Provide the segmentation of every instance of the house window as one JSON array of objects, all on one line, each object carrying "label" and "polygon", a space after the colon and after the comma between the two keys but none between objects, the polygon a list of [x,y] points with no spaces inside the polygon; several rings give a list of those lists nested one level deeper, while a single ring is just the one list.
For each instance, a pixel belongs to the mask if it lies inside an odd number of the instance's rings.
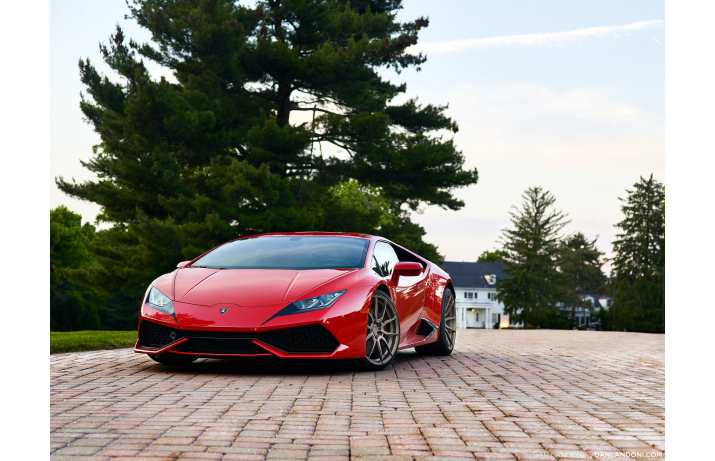
[{"label": "house window", "polygon": [[492,313],[492,323],[496,323],[497,321],[497,315],[496,313]]},{"label": "house window", "polygon": [[493,293],[491,292],[486,294],[488,294],[488,299],[493,301],[496,300],[496,293]]},{"label": "house window", "polygon": [[466,292],[467,298],[468,299],[473,299],[473,294],[472,292],[468,292],[467,294]]}]

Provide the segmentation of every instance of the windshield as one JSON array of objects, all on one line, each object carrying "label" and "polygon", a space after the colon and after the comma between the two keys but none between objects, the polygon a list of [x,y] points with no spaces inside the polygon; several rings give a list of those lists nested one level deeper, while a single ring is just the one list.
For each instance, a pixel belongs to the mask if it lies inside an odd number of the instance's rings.
[{"label": "windshield", "polygon": [[279,269],[292,270],[362,268],[369,243],[366,239],[343,237],[297,236],[267,236],[237,240],[221,246],[202,257],[189,267],[204,267],[222,269]]}]

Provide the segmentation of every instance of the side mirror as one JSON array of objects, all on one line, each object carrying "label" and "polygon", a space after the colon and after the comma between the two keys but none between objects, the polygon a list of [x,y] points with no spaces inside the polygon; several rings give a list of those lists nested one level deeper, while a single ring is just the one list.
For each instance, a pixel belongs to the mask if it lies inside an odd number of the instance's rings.
[{"label": "side mirror", "polygon": [[391,279],[394,285],[397,286],[399,281],[400,276],[418,276],[422,274],[423,269],[422,265],[416,262],[398,262],[394,267]]},{"label": "side mirror", "polygon": [[191,261],[184,261],[177,264],[177,268],[183,268],[187,266]]}]

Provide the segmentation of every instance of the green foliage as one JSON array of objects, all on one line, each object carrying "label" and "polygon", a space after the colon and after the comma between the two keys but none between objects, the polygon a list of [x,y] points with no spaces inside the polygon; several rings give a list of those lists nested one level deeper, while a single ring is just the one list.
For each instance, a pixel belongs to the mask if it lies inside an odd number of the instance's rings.
[{"label": "green foliage", "polygon": [[605,286],[607,279],[602,269],[603,263],[602,258],[604,254],[596,246],[597,237],[592,240],[587,239],[583,233],[578,232],[564,239],[559,246],[558,261],[559,270],[567,279],[567,297],[566,304],[571,307],[570,318],[573,323],[575,306],[580,306],[590,311],[593,307],[590,302],[584,301],[577,295],[582,294],[599,294],[607,292]]},{"label": "green foliage", "polygon": [[81,216],[70,211],[64,205],[50,211],[50,321],[51,331],[67,331],[83,329],[102,329],[99,313],[99,307],[104,305],[104,300],[94,291],[78,284],[73,276],[79,268],[96,266],[96,262],[93,257],[87,250],[87,245],[96,239],[95,228],[88,223],[82,225]]},{"label": "green foliage", "polygon": [[477,262],[485,262],[506,263],[509,256],[509,253],[505,250],[496,249],[491,251],[486,250],[478,257]]},{"label": "green foliage", "polygon": [[440,265],[444,260],[443,256],[438,253],[434,245],[421,241],[426,232],[422,227],[412,222],[409,218],[408,212],[394,207],[392,203],[382,195],[377,187],[360,185],[358,181],[352,179],[337,184],[328,189],[327,199],[323,203],[324,211],[330,222],[336,224],[334,229],[326,225],[326,230],[352,229],[351,231],[384,236],[434,262]]},{"label": "green foliage", "polygon": [[570,313],[559,309],[554,309],[550,310],[544,311],[538,313],[535,320],[531,321],[539,327],[545,329],[573,329],[573,321],[570,316]]},{"label": "green foliage", "polygon": [[539,326],[550,324],[558,315],[556,303],[565,301],[567,297],[565,288],[566,279],[557,269],[557,260],[559,253],[559,233],[568,222],[564,213],[553,210],[554,196],[540,187],[531,187],[524,192],[521,210],[513,205],[514,211],[510,212],[513,228],[503,230],[502,242],[503,250],[507,253],[505,275],[497,284],[497,299],[504,303],[504,310],[514,322],[523,322],[526,328],[532,325]]},{"label": "green foliage", "polygon": [[62,332],[50,332],[50,354],[54,354],[71,352],[101,350],[133,347],[137,340],[137,331],[135,329],[131,331],[84,331]]},{"label": "green foliage", "polygon": [[613,243],[615,255],[612,268],[614,321],[612,329],[645,332],[665,332],[665,326],[665,191],[663,185],[651,177],[647,180],[641,177],[632,190],[627,191],[628,195],[627,199],[620,199],[623,203],[621,209],[625,218],[615,225],[622,233],[617,234],[617,240]]},{"label": "green foliage", "polygon": [[596,318],[597,321],[601,323],[601,327],[603,331],[613,330],[612,317],[610,309],[604,309],[602,306],[598,311],[594,312],[592,316]]},{"label": "green foliage", "polygon": [[[402,3],[398,0],[333,1],[267,0],[248,8],[226,0],[133,0],[130,16],[152,33],[152,45],[127,40],[120,28],[100,49],[107,64],[121,77],[121,84],[100,75],[88,59],[79,62],[81,80],[87,87],[79,107],[101,138],[87,167],[99,180],[76,183],[57,178],[58,187],[70,195],[102,206],[98,219],[113,226],[90,246],[99,264],[84,277],[113,299],[126,322],[151,279],[229,239],[265,232],[315,230],[376,232],[438,263],[442,260],[435,246],[423,241],[424,229],[410,221],[409,214],[423,204],[458,210],[464,205],[451,194],[454,189],[477,183],[477,170],[463,170],[464,157],[443,134],[457,132],[457,124],[444,114],[446,106],[421,105],[414,99],[397,105],[391,102],[407,90],[378,76],[379,68],[419,68],[426,58],[404,52],[429,22],[423,18],[401,23],[394,18]],[[143,62],[147,59],[172,70],[179,83],[152,79]],[[331,146],[336,153],[323,155],[323,146]]]}]

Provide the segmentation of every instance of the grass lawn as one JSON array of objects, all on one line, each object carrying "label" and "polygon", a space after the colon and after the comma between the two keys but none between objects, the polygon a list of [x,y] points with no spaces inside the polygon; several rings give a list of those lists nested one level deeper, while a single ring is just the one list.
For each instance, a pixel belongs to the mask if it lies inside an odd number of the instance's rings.
[{"label": "grass lawn", "polygon": [[50,332],[50,353],[53,354],[69,352],[125,348],[133,347],[137,339],[137,330],[131,331],[88,331],[66,332]]}]

